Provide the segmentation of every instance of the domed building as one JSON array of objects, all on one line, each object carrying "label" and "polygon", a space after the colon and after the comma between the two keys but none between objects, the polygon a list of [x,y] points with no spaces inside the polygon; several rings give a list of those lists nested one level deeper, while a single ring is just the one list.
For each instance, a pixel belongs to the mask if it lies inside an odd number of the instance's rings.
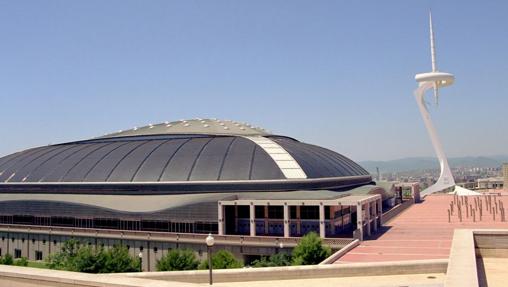
[{"label": "domed building", "polygon": [[[380,223],[381,201],[390,196],[386,190],[374,184],[371,175],[355,162],[340,154],[322,147],[301,142],[291,137],[273,134],[263,129],[239,122],[211,119],[195,119],[161,123],[118,132],[92,139],[33,148],[0,158],[0,223],[21,226],[54,227],[84,230],[106,230],[202,234],[214,233],[220,235],[297,237],[314,230],[324,237],[362,237],[364,233],[377,228]],[[356,211],[362,207],[361,214]]]}]

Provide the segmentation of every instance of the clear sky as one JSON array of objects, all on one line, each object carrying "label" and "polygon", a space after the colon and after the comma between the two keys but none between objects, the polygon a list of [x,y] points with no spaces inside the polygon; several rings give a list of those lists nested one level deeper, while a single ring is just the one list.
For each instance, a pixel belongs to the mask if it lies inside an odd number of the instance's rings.
[{"label": "clear sky", "polygon": [[275,132],[327,147],[357,160],[382,160],[413,156],[432,156],[433,152],[412,93],[415,87],[414,73],[430,71],[428,28],[428,9],[433,9],[439,70],[456,74],[456,85],[442,90],[440,107],[432,112],[448,156],[508,154],[508,1],[254,1],[0,1],[0,118],[1,122],[0,155],[35,146],[89,138],[118,130],[159,122],[200,117],[211,117],[249,122]]}]

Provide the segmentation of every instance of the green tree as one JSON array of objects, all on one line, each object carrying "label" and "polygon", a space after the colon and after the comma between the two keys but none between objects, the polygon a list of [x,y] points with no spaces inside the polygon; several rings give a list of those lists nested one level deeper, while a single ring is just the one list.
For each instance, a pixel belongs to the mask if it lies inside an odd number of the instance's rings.
[{"label": "green tree", "polygon": [[73,269],[75,265],[74,261],[76,258],[78,251],[80,247],[80,242],[75,239],[71,239],[64,242],[60,251],[49,256],[46,261],[49,268],[52,269],[72,271],[78,271]]},{"label": "green tree", "polygon": [[198,268],[199,262],[195,254],[192,250],[188,249],[172,249],[157,262],[156,267],[158,271],[165,271],[188,270],[194,270]]},{"label": "green tree", "polygon": [[329,246],[324,246],[320,237],[314,232],[310,232],[301,238],[297,246],[294,248],[292,253],[293,257],[292,265],[309,265],[318,264],[325,259],[331,255],[331,250]]},{"label": "green tree", "polygon": [[288,266],[292,265],[292,260],[291,255],[283,253],[276,253],[278,254],[274,254],[269,257],[264,256],[259,259],[253,261],[252,264],[253,267],[269,267],[284,266]]},{"label": "green tree", "polygon": [[[215,269],[226,269],[239,268],[243,267],[243,263],[237,259],[235,257],[232,253],[226,250],[220,250],[214,253],[213,254],[211,259],[212,261],[212,267]],[[208,269],[208,260],[204,259],[206,260],[203,260],[199,267],[199,269]]]}]

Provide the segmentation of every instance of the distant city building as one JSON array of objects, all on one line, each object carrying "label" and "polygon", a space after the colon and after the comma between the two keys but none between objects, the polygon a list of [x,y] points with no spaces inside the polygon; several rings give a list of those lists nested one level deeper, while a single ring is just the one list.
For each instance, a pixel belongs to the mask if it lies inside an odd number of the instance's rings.
[{"label": "distant city building", "polygon": [[503,178],[501,177],[489,177],[491,178],[486,178],[478,179],[477,182],[477,189],[502,189],[503,187]]}]

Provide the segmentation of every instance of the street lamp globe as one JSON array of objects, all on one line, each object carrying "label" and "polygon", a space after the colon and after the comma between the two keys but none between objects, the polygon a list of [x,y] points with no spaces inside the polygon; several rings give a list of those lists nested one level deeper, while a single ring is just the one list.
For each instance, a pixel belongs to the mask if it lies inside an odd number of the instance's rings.
[{"label": "street lamp globe", "polygon": [[215,242],[214,243],[214,238],[210,232],[209,234],[206,238],[206,242],[207,246],[211,247],[213,246]]},{"label": "street lamp globe", "polygon": [[280,242],[279,244],[279,248],[282,249],[284,248],[284,246],[283,242]]},{"label": "street lamp globe", "polygon": [[138,257],[141,259],[143,257],[143,253],[141,252],[139,252]]}]

